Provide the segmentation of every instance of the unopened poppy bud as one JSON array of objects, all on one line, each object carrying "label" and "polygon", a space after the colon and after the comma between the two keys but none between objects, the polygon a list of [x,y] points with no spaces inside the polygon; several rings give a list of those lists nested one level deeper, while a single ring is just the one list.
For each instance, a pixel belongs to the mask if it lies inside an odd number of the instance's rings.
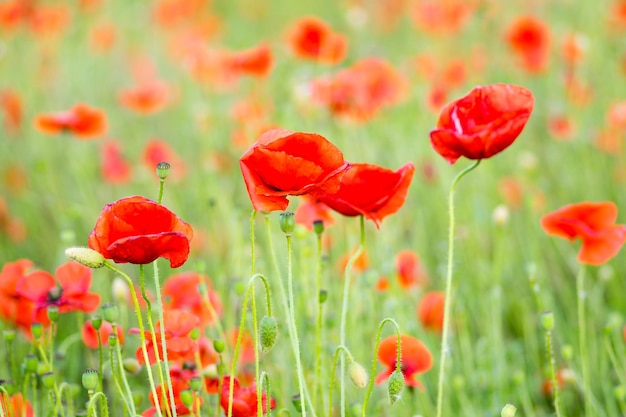
[{"label": "unopened poppy bud", "polygon": [[295,227],[295,220],[293,212],[282,212],[279,217],[279,222],[281,230],[287,235],[291,235]]},{"label": "unopened poppy bud", "polygon": [[138,391],[134,391],[132,394],[132,398],[133,402],[136,407],[139,407],[143,401],[144,397],[144,396],[142,393]]},{"label": "unopened poppy bud", "polygon": [[324,225],[323,221],[319,220],[317,220],[313,222],[313,228],[314,232],[318,235],[321,235],[324,231]]},{"label": "unopened poppy bud", "polygon": [[302,413],[302,399],[300,396],[300,394],[296,394],[292,396],[292,402],[295,408],[298,413]]},{"label": "unopened poppy bud", "polygon": [[357,362],[352,361],[348,368],[348,374],[351,381],[359,388],[363,388],[367,385],[368,377],[367,373],[363,366]]},{"label": "unopened poppy bud", "polygon": [[142,367],[138,360],[134,358],[130,357],[129,358],[125,358],[122,362],[123,368],[126,372],[132,375],[137,375],[141,371]]},{"label": "unopened poppy bud", "polygon": [[561,349],[561,355],[566,362],[568,362],[572,360],[574,355],[574,350],[572,346],[567,344],[568,345],[564,345]]},{"label": "unopened poppy bud", "polygon": [[180,398],[182,403],[187,407],[191,407],[193,403],[193,394],[191,390],[184,390],[180,392]]},{"label": "unopened poppy bud", "polygon": [[514,417],[517,411],[517,409],[514,405],[510,404],[507,403],[503,408],[501,412],[501,417]]},{"label": "unopened poppy bud", "polygon": [[118,342],[118,338],[116,333],[110,333],[108,337],[108,341],[109,347],[111,347],[112,348],[116,346]]},{"label": "unopened poppy bud", "polygon": [[352,417],[358,417],[362,415],[362,404],[357,402],[355,402],[350,404],[349,409],[349,416]]},{"label": "unopened poppy bud", "polygon": [[42,336],[43,330],[41,323],[33,323],[31,326],[31,333],[34,339],[38,339]]},{"label": "unopened poppy bud", "polygon": [[213,346],[214,350],[218,353],[223,353],[225,349],[225,342],[222,340],[217,339],[213,341]]},{"label": "unopened poppy bud", "polygon": [[51,372],[46,372],[41,375],[41,378],[42,384],[45,388],[50,389],[54,388],[55,382],[55,377],[53,373]]},{"label": "unopened poppy bud", "polygon": [[327,290],[321,289],[318,296],[319,303],[322,304],[326,301],[328,297],[328,293]]},{"label": "unopened poppy bud", "polygon": [[190,331],[189,335],[192,340],[197,341],[200,335],[200,332],[198,328],[194,328]]},{"label": "unopened poppy bud", "polygon": [[156,169],[157,176],[161,179],[159,180],[165,180],[169,174],[171,167],[171,165],[167,162],[164,161],[157,164]]},{"label": "unopened poppy bud", "polygon": [[259,334],[261,349],[264,352],[268,352],[274,345],[277,338],[278,332],[278,326],[277,322],[275,318],[271,316],[265,316],[261,321]]},{"label": "unopened poppy bud", "polygon": [[117,323],[117,322],[119,318],[119,310],[116,304],[111,302],[103,305],[102,308],[103,315],[105,320],[110,323]]},{"label": "unopened poppy bud", "polygon": [[50,373],[51,371],[50,367],[45,363],[43,362],[37,362],[37,372],[36,370],[37,375],[43,375],[47,373]]},{"label": "unopened poppy bud", "polygon": [[390,376],[388,380],[388,389],[387,387],[389,398],[390,404],[394,404],[397,400],[401,398],[401,394],[405,387],[405,383],[403,374],[396,370]]},{"label": "unopened poppy bud", "polygon": [[218,379],[219,377],[218,369],[216,364],[211,364],[202,369],[201,374],[200,372],[201,377],[205,378],[214,379]]},{"label": "unopened poppy bud", "polygon": [[505,205],[498,205],[494,210],[492,214],[492,220],[495,225],[499,226],[503,226],[509,223],[509,208]]},{"label": "unopened poppy bud", "polygon": [[99,330],[101,328],[102,324],[102,316],[101,316],[97,314],[93,314],[91,318],[91,323],[93,327],[95,330]]},{"label": "unopened poppy bud", "polygon": [[130,296],[130,290],[127,283],[124,279],[120,277],[113,278],[112,287],[112,292],[113,296],[117,301],[122,302],[126,302]]},{"label": "unopened poppy bud", "polygon": [[3,333],[4,340],[9,343],[14,341],[16,336],[16,332],[14,330],[10,329],[8,330],[4,330]]},{"label": "unopened poppy bud", "polygon": [[554,327],[554,316],[552,312],[551,311],[547,311],[547,312],[542,313],[540,317],[542,326],[544,330],[548,332],[552,330]]},{"label": "unopened poppy bud", "polygon": [[50,321],[54,323],[58,322],[59,316],[59,311],[58,306],[54,305],[51,305],[47,307],[47,315]]},{"label": "unopened poppy bud", "polygon": [[190,387],[193,391],[198,392],[202,389],[203,383],[203,381],[201,377],[195,376],[190,379],[189,383]]},{"label": "unopened poppy bud", "polygon": [[106,261],[103,255],[96,251],[92,249],[84,247],[72,247],[65,250],[65,255],[70,259],[90,268],[96,269],[104,266]]},{"label": "unopened poppy bud", "polygon": [[28,354],[24,359],[24,368],[26,372],[34,373],[37,372],[38,368],[38,361],[39,363],[37,356],[33,354]]},{"label": "unopened poppy bud", "polygon": [[95,391],[99,385],[99,374],[97,370],[91,368],[86,370],[82,374],[82,383],[84,388],[89,391]]}]

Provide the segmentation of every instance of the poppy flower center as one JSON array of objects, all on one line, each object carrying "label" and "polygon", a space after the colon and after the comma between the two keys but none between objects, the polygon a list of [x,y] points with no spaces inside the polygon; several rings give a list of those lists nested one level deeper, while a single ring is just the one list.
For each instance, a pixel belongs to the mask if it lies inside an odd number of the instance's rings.
[{"label": "poppy flower center", "polygon": [[59,300],[62,297],[63,289],[57,285],[49,290],[47,294],[47,298],[46,298],[48,302],[55,302]]}]

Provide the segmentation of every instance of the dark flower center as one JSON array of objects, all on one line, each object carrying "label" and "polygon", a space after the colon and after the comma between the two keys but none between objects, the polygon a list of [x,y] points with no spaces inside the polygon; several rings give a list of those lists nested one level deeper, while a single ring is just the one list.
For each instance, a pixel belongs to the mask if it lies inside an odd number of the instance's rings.
[{"label": "dark flower center", "polygon": [[63,290],[60,286],[55,286],[48,291],[47,296],[47,301],[50,302],[55,302],[59,300],[62,296]]}]

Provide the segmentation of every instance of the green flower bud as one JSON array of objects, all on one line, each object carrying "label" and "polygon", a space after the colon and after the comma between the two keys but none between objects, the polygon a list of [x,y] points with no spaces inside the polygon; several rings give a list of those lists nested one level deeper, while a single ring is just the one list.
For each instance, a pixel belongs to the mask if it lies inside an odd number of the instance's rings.
[{"label": "green flower bud", "polygon": [[130,357],[128,358],[124,358],[122,362],[123,369],[128,373],[132,375],[137,375],[141,371],[142,367],[138,360],[134,358]]},{"label": "green flower bud", "polygon": [[10,329],[6,330],[4,330],[3,333],[4,340],[9,343],[13,342],[14,341],[16,336],[16,332],[14,330]]},{"label": "green flower bud", "polygon": [[52,389],[54,387],[55,383],[55,377],[53,373],[51,372],[46,372],[41,375],[41,380],[44,387],[48,389]]},{"label": "green flower bud", "polygon": [[626,397],[626,386],[622,385],[621,385],[614,387],[614,394],[617,400],[619,401],[623,401]]},{"label": "green flower bud", "polygon": [[188,408],[192,406],[194,397],[192,391],[190,390],[184,390],[180,392],[180,398],[183,404]]},{"label": "green flower bud", "polygon": [[226,346],[224,341],[217,339],[213,341],[213,347],[216,352],[221,354],[222,353],[224,352]]},{"label": "green flower bud", "polygon": [[141,404],[144,398],[144,396],[141,392],[137,391],[134,391],[132,394],[132,400],[136,407],[139,407]]},{"label": "green flower bud", "polygon": [[517,411],[517,409],[514,405],[510,404],[507,403],[503,408],[501,412],[501,417],[514,417]]},{"label": "green flower bud", "polygon": [[117,345],[118,341],[118,338],[116,333],[110,333],[108,337],[108,343],[109,347],[113,348]]},{"label": "green flower bud", "polygon": [[275,318],[271,316],[266,316],[261,320],[259,334],[261,349],[264,352],[268,352],[274,345],[276,341],[278,333],[278,326],[277,322]]},{"label": "green flower bud", "polygon": [[572,346],[568,344],[567,345],[563,345],[561,349],[561,355],[566,362],[568,362],[572,360],[574,356],[574,350]]},{"label": "green flower bud", "polygon": [[367,384],[368,380],[368,376],[366,370],[362,365],[357,362],[351,362],[348,367],[348,374],[351,381],[359,388],[364,388]]},{"label": "green flower bud", "polygon": [[300,394],[296,394],[292,396],[292,402],[295,408],[298,413],[302,413],[302,400],[300,396]]},{"label": "green flower bud", "polygon": [[84,247],[73,247],[65,250],[65,255],[70,259],[90,268],[95,269],[100,268],[104,266],[106,261],[103,255],[96,251],[92,249]]},{"label": "green flower bud", "polygon": [[43,330],[42,324],[40,323],[33,323],[31,326],[31,332],[34,339],[38,339],[42,336]]},{"label": "green flower bud", "polygon": [[355,402],[350,404],[348,409],[350,417],[360,417],[362,414],[362,404],[357,402]]},{"label": "green flower bud", "polygon": [[322,289],[319,293],[318,298],[319,303],[321,304],[325,303],[328,297],[328,293],[327,290]]},{"label": "green flower bud", "polygon": [[280,227],[283,232],[287,235],[291,235],[295,227],[294,213],[290,212],[284,212],[280,214],[279,221]]},{"label": "green flower bud", "polygon": [[547,312],[542,313],[540,317],[542,326],[545,331],[547,332],[551,331],[554,327],[554,316],[552,312],[551,311],[547,311]]},{"label": "green flower bud", "polygon": [[51,322],[55,323],[58,321],[59,317],[59,310],[58,306],[54,305],[51,305],[47,307],[47,315]]},{"label": "green flower bud", "polygon": [[324,231],[324,225],[323,221],[319,220],[317,220],[313,222],[313,228],[314,232],[318,235],[321,235]]},{"label": "green flower bud", "polygon": [[36,370],[37,375],[43,375],[43,374],[51,372],[51,371],[50,367],[43,362],[37,362],[37,372]]},{"label": "green flower bud", "polygon": [[388,380],[388,389],[387,387],[389,398],[390,404],[393,405],[397,400],[401,398],[401,394],[405,387],[404,375],[396,370],[390,376]]},{"label": "green flower bud", "polygon": [[38,364],[39,362],[37,356],[33,354],[28,354],[24,359],[24,368],[26,372],[34,373],[37,372],[38,368]]},{"label": "green flower bud", "polygon": [[167,162],[164,161],[157,164],[156,169],[157,176],[161,179],[159,180],[164,180],[168,177],[171,167],[171,165]]},{"label": "green flower bud", "polygon": [[201,377],[195,376],[190,379],[189,383],[190,387],[193,391],[198,392],[202,389],[203,385],[203,380]]},{"label": "green flower bud", "polygon": [[85,370],[82,374],[82,383],[84,388],[89,391],[94,391],[98,388],[99,384],[99,374],[97,370],[89,368]]},{"label": "green flower bud", "polygon": [[102,322],[102,316],[98,314],[95,314],[91,316],[91,323],[95,330],[99,330],[101,328]]},{"label": "green flower bud", "polygon": [[119,311],[118,307],[115,303],[111,302],[107,303],[102,306],[102,311],[104,319],[105,320],[110,323],[117,323],[117,322],[119,318]]},{"label": "green flower bud", "polygon": [[190,336],[192,340],[197,341],[200,336],[200,331],[198,328],[194,328],[190,331],[189,336]]}]

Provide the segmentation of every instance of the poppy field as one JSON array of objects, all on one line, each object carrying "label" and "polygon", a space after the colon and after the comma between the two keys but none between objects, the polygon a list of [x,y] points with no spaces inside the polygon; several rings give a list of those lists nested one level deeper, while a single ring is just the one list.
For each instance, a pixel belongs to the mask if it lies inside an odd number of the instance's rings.
[{"label": "poppy field", "polygon": [[342,0],[338,1],[200,0],[110,1],[0,0],[0,417],[360,416],[555,416],[613,417],[626,415],[626,299],[621,281],[626,269],[622,247],[626,241],[626,88],[626,1],[521,0]]}]

